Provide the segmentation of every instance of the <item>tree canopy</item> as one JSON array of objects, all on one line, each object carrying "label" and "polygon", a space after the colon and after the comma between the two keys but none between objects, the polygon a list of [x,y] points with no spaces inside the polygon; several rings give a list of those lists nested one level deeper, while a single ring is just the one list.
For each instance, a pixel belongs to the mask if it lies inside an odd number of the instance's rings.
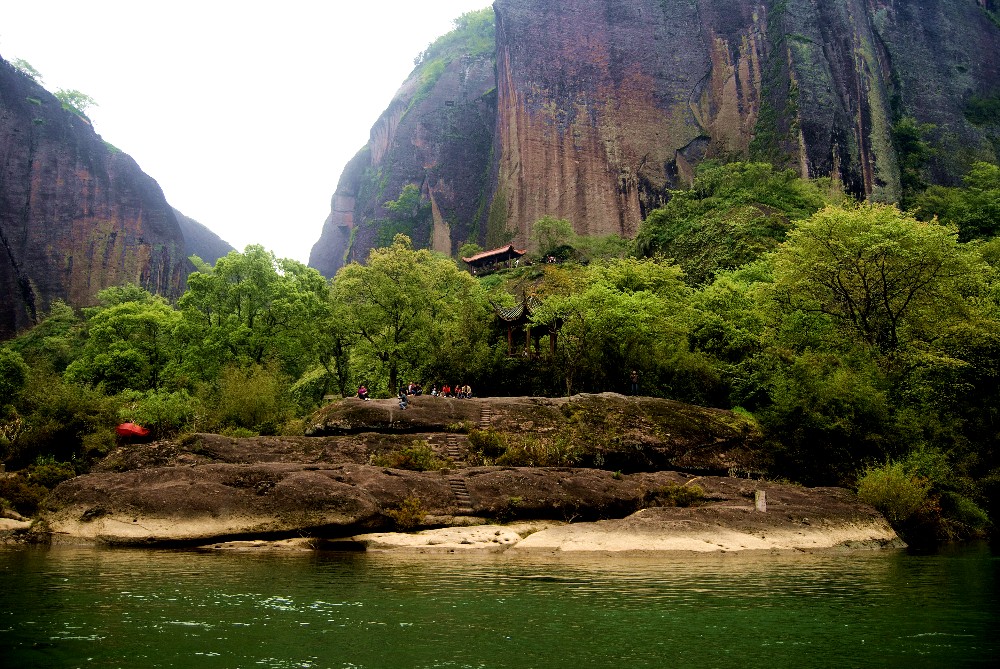
[{"label": "tree canopy", "polygon": [[691,190],[673,191],[667,205],[650,213],[641,225],[635,244],[639,255],[650,257],[657,255],[672,259],[684,269],[689,284],[698,285],[708,282],[721,270],[733,269],[754,260],[774,248],[783,240],[795,221],[806,218],[823,206],[827,200],[816,183],[801,179],[791,170],[780,171],[765,163],[734,163],[726,164],[704,163],[699,168]]}]

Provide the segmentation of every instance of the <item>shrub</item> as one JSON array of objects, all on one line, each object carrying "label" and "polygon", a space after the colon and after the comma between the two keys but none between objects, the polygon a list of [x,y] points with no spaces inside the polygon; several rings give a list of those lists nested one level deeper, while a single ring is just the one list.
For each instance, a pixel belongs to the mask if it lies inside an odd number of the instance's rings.
[{"label": "shrub", "polygon": [[470,447],[483,463],[488,465],[493,464],[504,466],[533,466],[537,467],[556,466],[573,466],[580,463],[585,453],[585,448],[577,444],[577,438],[571,433],[563,433],[552,436],[541,437],[530,435],[518,435],[502,433],[491,430],[471,430],[469,436]]},{"label": "shrub", "polygon": [[7,348],[0,348],[0,407],[13,402],[25,387],[29,374],[29,369],[20,354]]},{"label": "shrub", "polygon": [[502,455],[496,459],[496,464],[506,466],[521,466],[544,467],[575,466],[581,461],[583,454],[583,448],[576,445],[572,439],[565,435],[558,435],[552,438],[538,438],[533,436],[507,435],[505,440],[507,445]]},{"label": "shrub", "polygon": [[379,455],[372,458],[372,464],[377,466],[418,471],[433,471],[448,468],[451,463],[439,457],[427,443],[415,439],[410,446],[400,450]]},{"label": "shrub", "polygon": [[700,504],[704,501],[705,495],[704,490],[698,485],[689,485],[669,484],[647,492],[644,496],[644,503],[648,506],[679,507],[687,507]]},{"label": "shrub", "polygon": [[408,530],[418,526],[422,523],[426,513],[419,498],[411,495],[403,500],[398,506],[392,507],[385,510],[385,514],[393,520],[397,528],[401,530]]},{"label": "shrub", "polygon": [[504,523],[512,521],[518,516],[518,512],[524,502],[523,496],[509,496],[502,502],[498,506],[495,510],[494,514],[497,520]]},{"label": "shrub", "polygon": [[38,456],[52,456],[61,461],[70,461],[81,456],[89,457],[89,449],[84,443],[88,436],[100,433],[107,434],[117,422],[118,398],[110,398],[91,388],[64,383],[57,376],[40,376],[31,378],[25,391],[21,411],[23,425],[8,447],[7,457],[16,466],[25,466],[35,461]]},{"label": "shrub", "polygon": [[116,443],[116,435],[113,429],[100,429],[90,433],[86,434],[81,437],[81,454],[85,460],[94,460],[102,457],[112,450]]},{"label": "shrub", "polygon": [[220,435],[235,438],[247,438],[259,436],[259,432],[252,429],[240,427],[227,427],[219,431]]},{"label": "shrub", "polygon": [[76,476],[76,470],[70,462],[57,462],[54,458],[40,456],[33,465],[26,469],[29,483],[40,485],[47,489],[51,489],[60,483]]},{"label": "shrub", "polygon": [[151,390],[146,392],[134,391],[127,391],[119,395],[124,403],[119,410],[119,418],[124,421],[135,422],[153,431],[156,437],[168,436],[192,427],[195,423],[201,404],[185,390],[173,392]]},{"label": "shrub", "polygon": [[36,483],[31,483],[24,477],[19,475],[0,479],[0,501],[5,501],[19,513],[25,516],[34,515],[48,492],[46,488]]},{"label": "shrub", "polygon": [[232,428],[246,428],[260,434],[274,434],[292,415],[286,384],[278,372],[259,365],[254,365],[246,369],[227,367],[221,373],[216,386],[207,395],[208,419],[217,429]]},{"label": "shrub", "polygon": [[291,386],[289,392],[290,396],[300,409],[304,411],[309,411],[321,405],[324,397],[333,381],[329,373],[322,367],[315,367],[304,374]]},{"label": "shrub", "polygon": [[883,465],[867,467],[858,482],[858,495],[860,499],[874,507],[884,515],[894,527],[904,522],[914,515],[928,500],[930,485],[926,479],[912,475],[903,462],[887,462]]},{"label": "shrub", "polygon": [[476,430],[474,429],[469,432],[468,438],[471,449],[484,458],[496,458],[502,455],[506,451],[506,446],[502,435],[493,430]]},{"label": "shrub", "polygon": [[941,496],[941,505],[943,513],[949,522],[958,526],[955,533],[958,536],[983,536],[990,524],[990,519],[987,513],[974,502],[968,498],[960,494],[952,492],[944,492]]}]

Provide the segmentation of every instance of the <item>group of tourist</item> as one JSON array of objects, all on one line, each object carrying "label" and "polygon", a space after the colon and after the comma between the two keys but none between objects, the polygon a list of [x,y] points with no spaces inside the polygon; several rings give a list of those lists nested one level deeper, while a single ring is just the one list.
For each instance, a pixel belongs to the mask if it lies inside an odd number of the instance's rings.
[{"label": "group of tourist", "polygon": [[463,385],[456,385],[453,389],[450,385],[444,384],[439,391],[436,384],[432,388],[431,392],[432,396],[436,396],[463,399],[472,398],[472,391],[471,386],[467,384]]},{"label": "group of tourist", "polygon": [[[434,397],[441,397],[461,399],[467,399],[472,398],[472,387],[467,384],[457,384],[453,387],[445,384],[439,388],[437,384],[433,384],[429,394]],[[401,409],[405,409],[408,402],[408,396],[423,395],[422,385],[414,381],[408,384],[400,385],[398,393]],[[358,387],[357,397],[366,401],[370,400],[369,391],[364,383]]]}]

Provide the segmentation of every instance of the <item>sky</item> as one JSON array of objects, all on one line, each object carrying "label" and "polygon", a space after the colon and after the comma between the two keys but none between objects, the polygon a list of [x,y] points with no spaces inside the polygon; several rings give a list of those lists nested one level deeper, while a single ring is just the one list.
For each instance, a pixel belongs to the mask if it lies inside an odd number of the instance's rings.
[{"label": "sky", "polygon": [[124,0],[4,0],[0,13],[0,56],[7,60],[22,59],[37,69],[47,90],[79,90],[97,101],[87,113],[102,138],[132,156],[143,170],[159,183],[170,205],[203,224],[241,251],[247,244],[262,244],[278,256],[306,262],[312,245],[319,239],[340,174],[351,157],[368,141],[370,129],[414,66],[414,58],[438,37],[453,29],[453,20],[465,12],[489,7],[492,0],[367,0],[173,0],[166,2]]}]

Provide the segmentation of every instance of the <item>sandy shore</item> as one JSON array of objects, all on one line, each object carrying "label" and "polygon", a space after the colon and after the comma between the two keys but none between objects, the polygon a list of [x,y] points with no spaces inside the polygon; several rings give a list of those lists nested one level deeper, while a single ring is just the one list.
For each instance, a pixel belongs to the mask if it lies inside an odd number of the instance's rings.
[{"label": "sandy shore", "polygon": [[[553,521],[521,522],[503,525],[491,524],[461,527],[446,527],[415,532],[385,532],[356,535],[335,543],[334,547],[349,547],[369,551],[394,551],[426,553],[492,552],[537,553],[725,553],[747,551],[776,551],[867,550],[903,547],[903,543],[885,521],[877,518],[841,522],[827,521],[811,523],[808,519],[784,522],[757,512],[751,507],[708,507],[699,509],[647,509],[621,520],[572,523]],[[240,550],[300,550],[324,548],[324,542],[304,539],[278,542],[245,541],[211,544],[210,548]]]}]

